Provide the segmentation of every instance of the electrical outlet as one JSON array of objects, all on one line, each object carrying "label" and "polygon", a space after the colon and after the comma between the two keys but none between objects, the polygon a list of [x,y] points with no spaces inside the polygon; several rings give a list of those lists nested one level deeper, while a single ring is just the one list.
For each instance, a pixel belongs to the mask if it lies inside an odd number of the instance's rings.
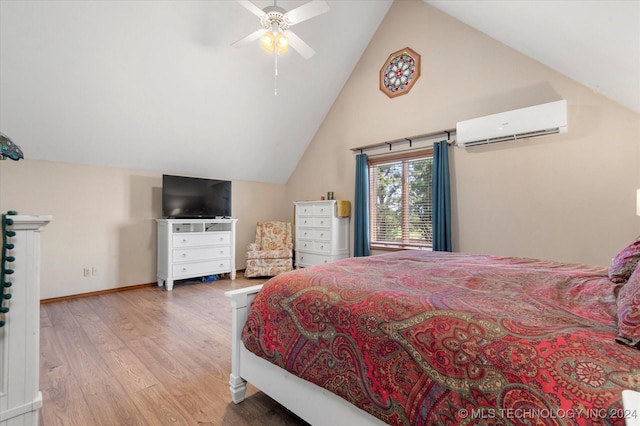
[{"label": "electrical outlet", "polygon": [[97,267],[93,266],[95,267],[92,267],[91,272],[92,276],[93,274],[94,276],[98,274],[98,272]]},{"label": "electrical outlet", "polygon": [[85,277],[89,277],[91,273],[91,270],[88,268],[84,268],[83,271],[83,273]]}]

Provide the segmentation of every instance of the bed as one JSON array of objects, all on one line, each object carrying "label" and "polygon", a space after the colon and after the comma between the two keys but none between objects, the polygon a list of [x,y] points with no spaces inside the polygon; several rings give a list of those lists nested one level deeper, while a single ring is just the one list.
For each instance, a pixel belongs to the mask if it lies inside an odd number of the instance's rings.
[{"label": "bed", "polygon": [[409,250],[361,258],[352,258],[278,275],[260,286],[226,292],[233,307],[231,394],[234,403],[244,400],[247,380],[311,424],[389,424],[396,425],[463,424],[624,424],[625,419],[638,419],[640,412],[622,406],[621,397],[623,389],[640,391],[640,351],[633,346],[637,341],[620,343],[620,297],[635,297],[624,289],[636,265],[625,264],[627,276],[616,277],[609,268],[521,258]]}]

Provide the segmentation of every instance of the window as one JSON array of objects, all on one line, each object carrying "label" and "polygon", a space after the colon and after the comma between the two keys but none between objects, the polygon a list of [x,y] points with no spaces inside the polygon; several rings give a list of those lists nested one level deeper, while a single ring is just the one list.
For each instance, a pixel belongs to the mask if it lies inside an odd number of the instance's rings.
[{"label": "window", "polygon": [[421,150],[423,151],[373,158],[369,158],[370,194],[370,232],[372,248],[432,248],[432,174],[433,150]]}]

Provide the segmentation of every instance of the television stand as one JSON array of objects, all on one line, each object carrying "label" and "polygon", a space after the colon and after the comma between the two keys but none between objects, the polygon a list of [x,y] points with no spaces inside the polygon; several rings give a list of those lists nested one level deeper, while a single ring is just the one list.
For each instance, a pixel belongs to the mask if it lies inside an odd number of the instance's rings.
[{"label": "television stand", "polygon": [[158,228],[157,237],[157,280],[158,286],[165,286],[167,291],[171,291],[175,280],[185,279],[220,274],[229,273],[232,280],[236,277],[235,261],[236,219],[226,218],[224,219],[156,219]]}]

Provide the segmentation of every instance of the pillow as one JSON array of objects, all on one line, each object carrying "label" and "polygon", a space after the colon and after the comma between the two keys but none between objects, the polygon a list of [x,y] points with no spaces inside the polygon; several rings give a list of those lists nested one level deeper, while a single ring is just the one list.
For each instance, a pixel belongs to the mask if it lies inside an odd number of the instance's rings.
[{"label": "pillow", "polygon": [[637,267],[625,285],[620,290],[617,300],[618,332],[619,336],[618,341],[633,347],[640,349],[640,267]]},{"label": "pillow", "polygon": [[614,257],[609,269],[609,276],[610,280],[616,283],[623,283],[627,281],[634,271],[640,259],[640,237],[638,237]]}]

